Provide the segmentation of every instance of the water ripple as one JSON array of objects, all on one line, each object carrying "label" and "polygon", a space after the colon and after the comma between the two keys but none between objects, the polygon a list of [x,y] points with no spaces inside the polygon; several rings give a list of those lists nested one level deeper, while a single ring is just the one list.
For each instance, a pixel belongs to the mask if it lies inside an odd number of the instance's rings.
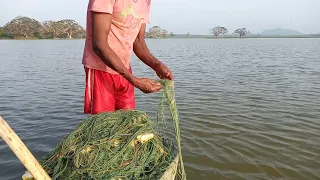
[{"label": "water ripple", "polygon": [[[176,95],[180,118],[183,153],[188,179],[260,179],[311,180],[320,179],[320,120],[320,62],[320,39],[245,39],[241,40],[227,39],[212,40],[204,39],[180,39],[152,40],[148,39],[147,42],[152,52],[172,69],[176,82]],[[67,41],[52,41],[0,41],[0,59],[1,63],[0,92],[0,114],[5,118],[38,159],[54,148],[85,116],[83,112],[84,73],[81,63],[83,45],[83,40]],[[20,179],[24,169],[15,156],[0,139],[0,177],[5,180]],[[136,89],[137,108],[146,111],[153,120],[161,93],[145,95]],[[132,60],[133,73],[140,77],[157,78],[154,72],[133,55]],[[174,133],[171,121],[167,121],[168,128],[162,129],[168,137],[174,139]]]}]

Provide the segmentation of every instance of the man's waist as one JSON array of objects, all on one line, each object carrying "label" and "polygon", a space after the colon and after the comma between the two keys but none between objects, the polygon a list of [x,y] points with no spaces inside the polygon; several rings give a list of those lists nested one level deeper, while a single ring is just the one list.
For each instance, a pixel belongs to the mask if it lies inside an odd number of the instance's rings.
[{"label": "man's waist", "polygon": [[[86,68],[95,69],[107,72],[113,74],[119,74],[110,67],[103,63],[101,59],[97,60],[97,62],[88,60],[89,59],[83,59],[82,63]],[[131,62],[123,62],[124,66],[128,69],[130,69],[131,68],[130,63]],[[101,62],[101,63],[99,62],[100,60]]]},{"label": "man's waist", "polygon": [[[82,62],[82,64],[89,68],[98,69],[104,71],[110,72],[112,73],[116,73],[116,72],[106,65],[96,53],[92,50],[92,47],[89,42],[85,47]],[[130,63],[131,55],[133,54],[126,52],[128,51],[120,51],[116,49],[114,49],[114,51],[126,68],[128,68],[130,67]]]}]

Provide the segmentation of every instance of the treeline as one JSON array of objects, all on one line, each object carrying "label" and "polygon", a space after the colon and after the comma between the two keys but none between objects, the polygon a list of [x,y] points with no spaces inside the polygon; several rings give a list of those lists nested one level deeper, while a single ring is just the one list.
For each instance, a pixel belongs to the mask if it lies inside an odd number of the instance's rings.
[{"label": "treeline", "polygon": [[[154,26],[150,28],[148,32],[147,31],[145,37],[148,38],[162,38],[175,37],[176,35],[172,32],[169,34],[167,30],[163,29],[162,29],[158,26]],[[217,38],[221,35],[228,35],[228,29],[225,27],[219,26],[215,26],[217,27],[212,28],[209,30],[209,34],[215,36],[213,37]],[[232,34],[233,35],[237,35],[241,38],[244,36],[248,35],[251,33],[245,28],[238,28],[240,29],[236,29]],[[191,37],[191,35],[192,34],[188,33],[183,36],[187,38]],[[182,37],[181,35],[178,37]]]},{"label": "treeline", "polygon": [[[50,21],[40,22],[34,19],[28,17],[22,16],[18,16],[6,24],[2,27],[0,27],[0,38],[13,39],[70,39],[74,39],[85,38],[86,34],[85,29],[74,20],[70,19],[65,19],[57,21]],[[168,30],[162,29],[158,26],[152,26],[149,30],[145,35],[146,38],[162,38],[173,37],[174,35],[172,32],[169,34]]]},{"label": "treeline", "polygon": [[[213,37],[214,35],[216,39],[217,38],[221,35],[227,35],[228,33],[228,29],[225,27],[219,26],[217,26],[209,30],[209,34],[213,35]],[[247,35],[251,33],[245,28],[238,28],[240,29],[236,29],[232,34],[233,35],[239,35],[240,38],[242,38],[242,37]]]},{"label": "treeline", "polygon": [[4,26],[0,28],[0,38],[18,39],[22,38],[27,39],[58,39],[60,38],[71,39],[75,38],[76,39],[85,37],[85,29],[75,21],[71,19],[65,19],[57,21],[50,21],[40,22],[34,19],[27,17],[22,16],[18,16],[9,22]]}]

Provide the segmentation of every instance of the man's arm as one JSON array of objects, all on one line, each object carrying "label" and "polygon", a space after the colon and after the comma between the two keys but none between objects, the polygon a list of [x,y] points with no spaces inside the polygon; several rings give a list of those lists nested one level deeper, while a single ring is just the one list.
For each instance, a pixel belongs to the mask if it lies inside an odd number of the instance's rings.
[{"label": "man's arm", "polygon": [[141,28],[136,39],[134,43],[133,49],[138,58],[143,62],[154,70],[158,75],[161,78],[173,79],[172,73],[171,72],[164,64],[151,54],[146,44],[145,39],[146,24],[142,24]]},{"label": "man's arm", "polygon": [[111,14],[105,13],[92,13],[92,36],[93,50],[107,66],[111,68],[124,77],[131,83],[133,83],[136,79],[129,71],[124,65],[120,59],[110,47],[108,43],[108,35],[110,31],[112,17]]},{"label": "man's arm", "polygon": [[134,43],[133,49],[138,58],[151,68],[155,70],[161,63],[160,61],[151,54],[145,42],[145,36],[146,24],[142,24],[141,28],[136,39]]},{"label": "man's arm", "polygon": [[100,13],[92,12],[92,37],[93,49],[94,51],[106,65],[114,70],[125,78],[134,86],[138,88],[145,93],[149,93],[159,91],[161,88],[161,84],[155,82],[150,79],[142,78],[138,78],[132,75],[129,71],[124,65],[120,59],[116,54],[110,47],[108,43],[108,35],[110,31],[112,15],[108,13]]}]

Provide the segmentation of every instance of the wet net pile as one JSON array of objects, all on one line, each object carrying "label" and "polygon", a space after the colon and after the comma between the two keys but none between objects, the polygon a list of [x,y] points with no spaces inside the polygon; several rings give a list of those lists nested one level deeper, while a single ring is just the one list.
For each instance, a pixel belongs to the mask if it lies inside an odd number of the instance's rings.
[{"label": "wet net pile", "polygon": [[[175,102],[174,89],[173,81],[161,80],[163,87],[163,97],[160,103],[157,114],[157,121],[153,121],[143,112],[135,110],[129,111],[118,111],[110,113],[103,113],[89,117],[82,122],[67,136],[63,140],[55,149],[44,157],[40,162],[49,175],[54,179],[69,180],[94,179],[99,179],[103,180],[110,179],[114,180],[139,179],[160,179],[178,154],[179,158],[179,164],[177,173],[182,179],[186,179],[181,153],[179,124],[178,113]],[[174,124],[174,128],[176,133],[177,147],[169,140],[162,135],[156,130],[159,122],[165,122],[165,114],[166,104],[169,109]]]}]

